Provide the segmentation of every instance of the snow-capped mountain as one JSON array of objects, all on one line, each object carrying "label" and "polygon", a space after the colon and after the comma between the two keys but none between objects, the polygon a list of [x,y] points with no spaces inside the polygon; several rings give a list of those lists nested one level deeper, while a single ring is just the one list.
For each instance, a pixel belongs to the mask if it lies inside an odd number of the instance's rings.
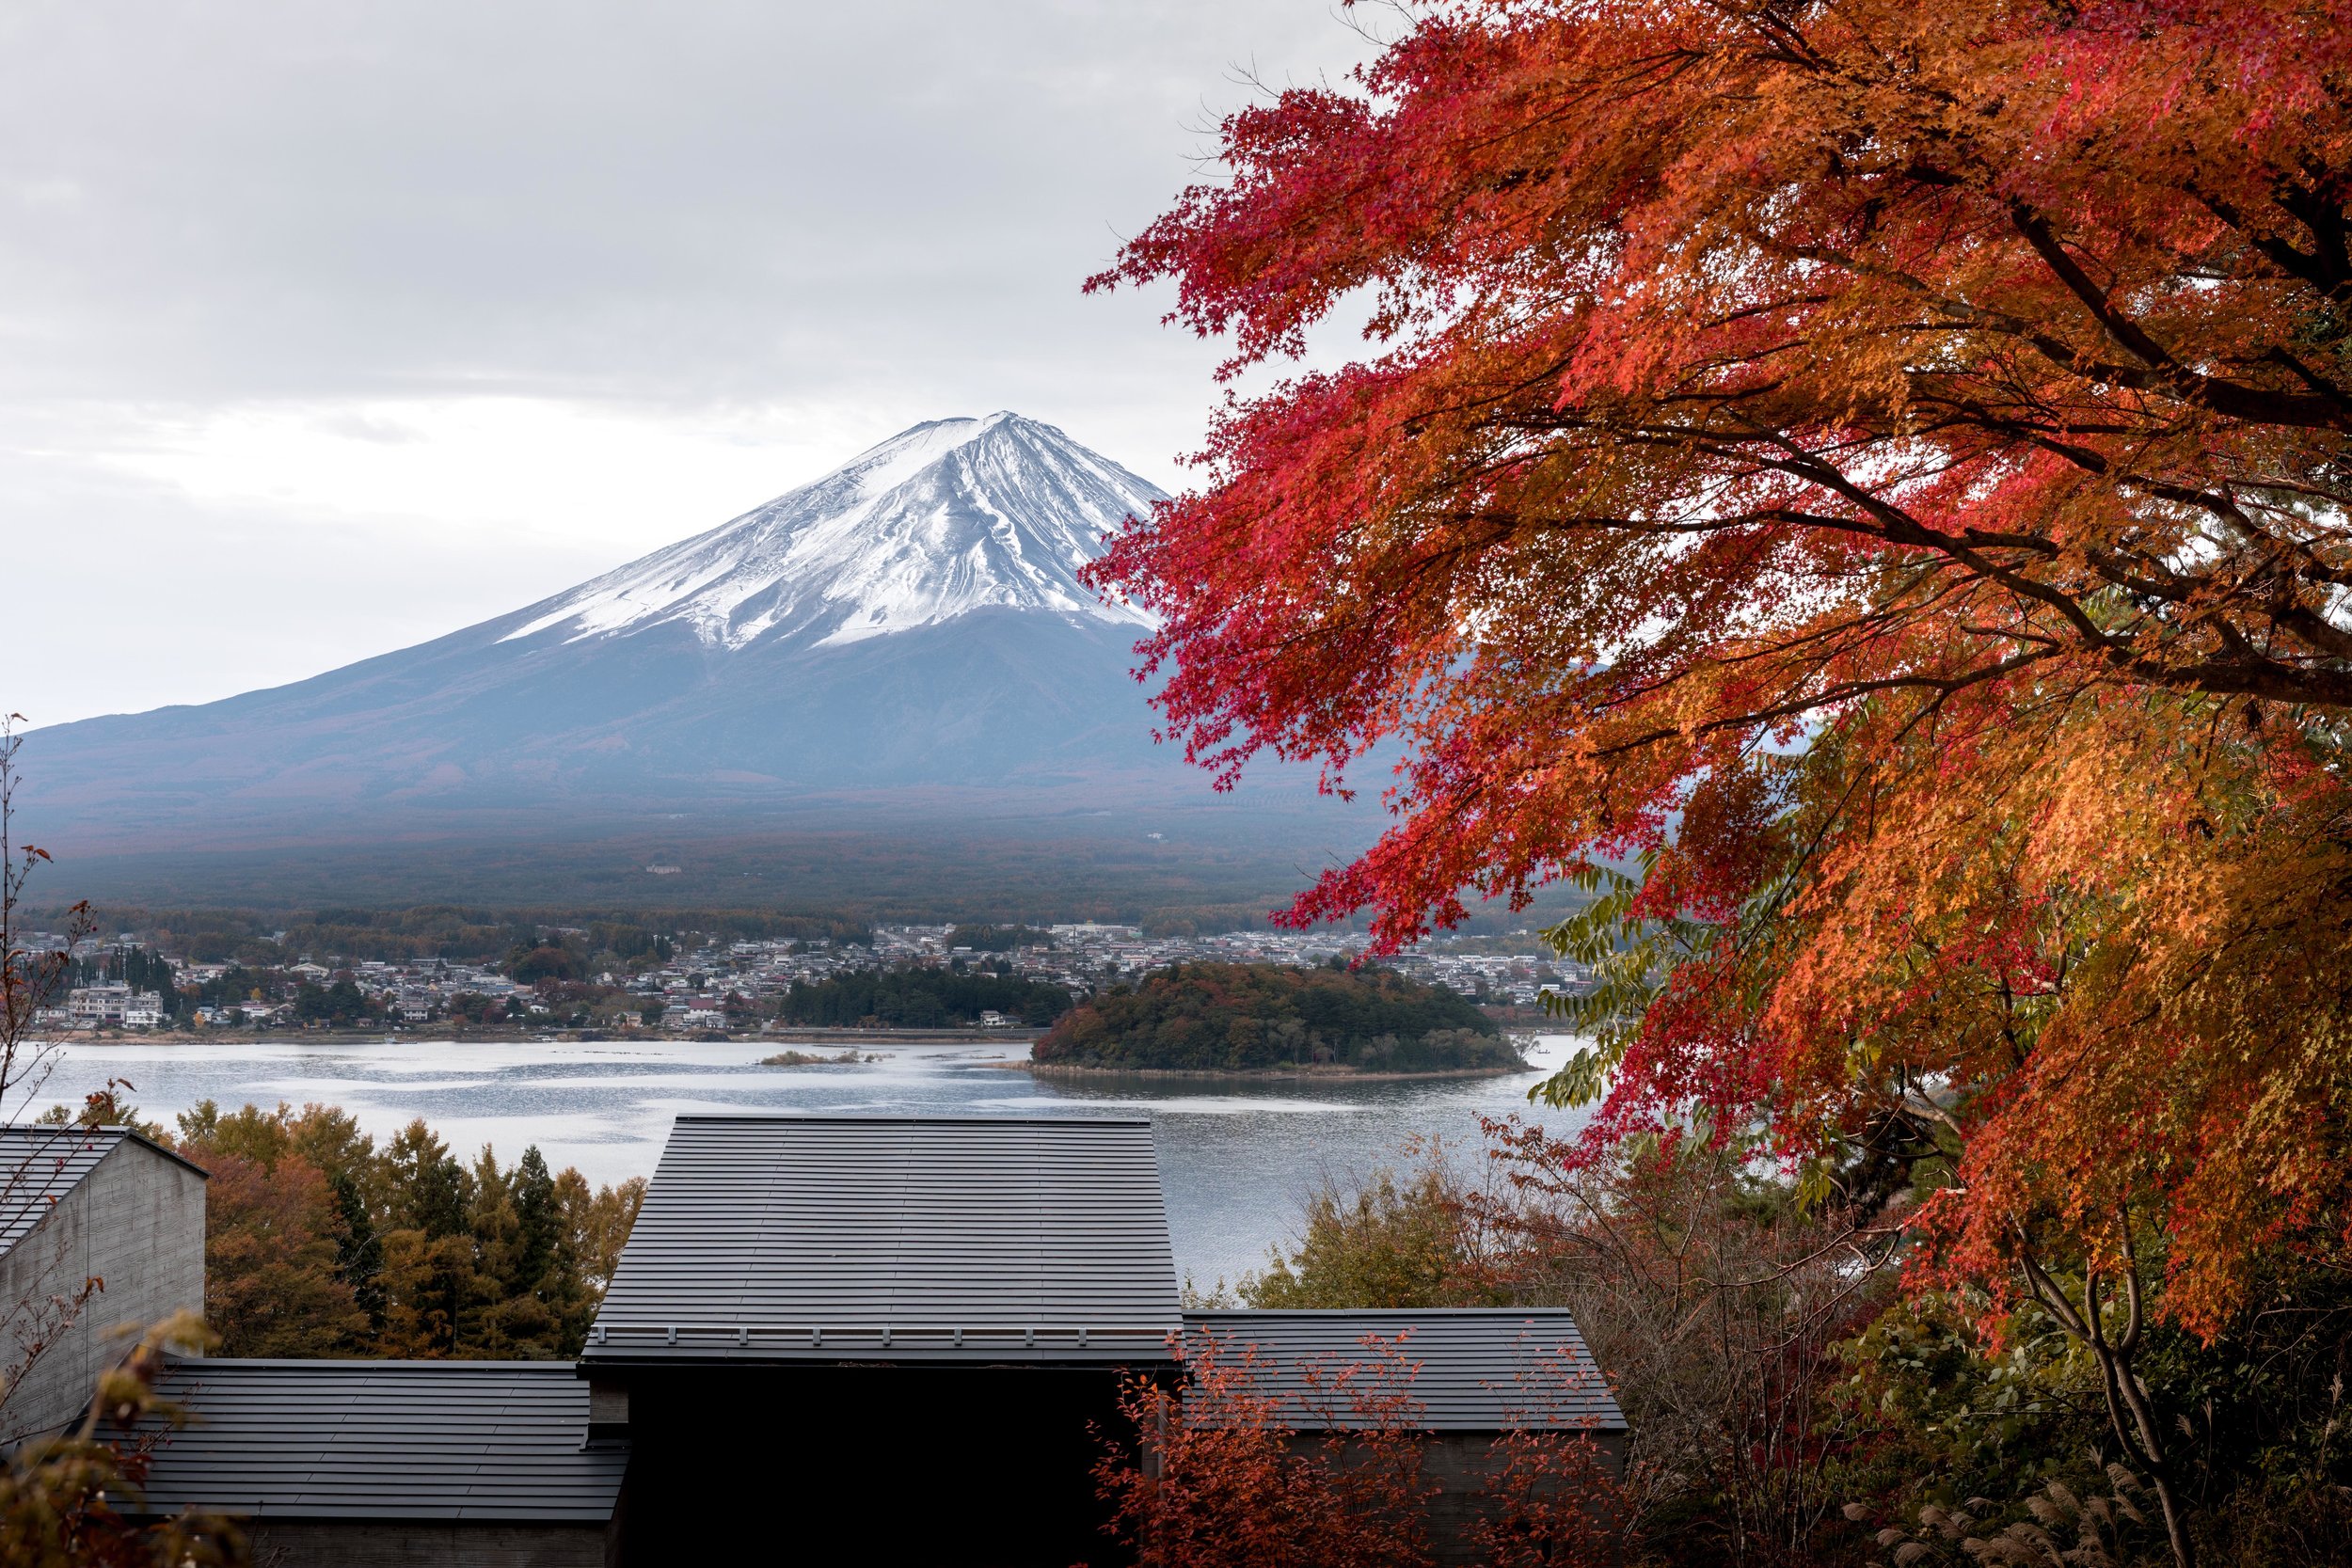
[{"label": "snow-capped mountain", "polygon": [[1163,498],[1155,487],[1045,425],[1003,411],[985,418],[944,420],[918,425],[862,453],[836,470],[704,534],[680,542],[532,608],[502,641],[529,639],[554,628],[567,641],[620,636],[664,624],[684,626],[707,647],[735,649],[783,638],[835,645],[940,624],[984,608],[1034,611],[1115,626],[1148,625],[1142,612],[1099,599],[1075,576],[1099,551],[1101,538]]},{"label": "snow-capped mountain", "polygon": [[24,746],[27,822],[54,838],[194,829],[306,833],[485,808],[639,811],[783,809],[807,800],[953,786],[1117,798],[1206,799],[1205,780],[1152,739],[1152,713],[1128,670],[1144,614],[1097,598],[1075,575],[1115,530],[1160,497],[1152,485],[1050,426],[1005,413],[922,423],[747,515],[506,616],[294,684],[207,705],[92,720],[31,733]]}]

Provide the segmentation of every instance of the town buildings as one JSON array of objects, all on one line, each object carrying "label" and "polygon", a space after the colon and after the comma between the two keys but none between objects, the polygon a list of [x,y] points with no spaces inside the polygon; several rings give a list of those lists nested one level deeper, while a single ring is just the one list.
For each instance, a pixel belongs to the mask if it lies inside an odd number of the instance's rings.
[{"label": "town buildings", "polygon": [[[1089,922],[1056,925],[1026,943],[998,951],[956,944],[956,927],[945,925],[878,925],[866,942],[747,941],[679,951],[628,973],[607,971],[583,978],[599,999],[592,1007],[554,1002],[544,989],[486,964],[446,960],[326,962],[297,952],[277,966],[182,963],[171,969],[176,995],[108,982],[78,986],[36,1022],[54,1029],[262,1028],[313,1022],[303,1001],[342,987],[366,1008],[368,1026],[403,1030],[439,1022],[517,1023],[590,1021],[596,1029],[694,1032],[757,1027],[793,988],[864,970],[962,968],[1058,987],[1080,998],[1174,963],[1220,962],[1310,966],[1360,956],[1361,938],[1340,932],[1241,931],[1212,935],[1148,937],[1136,927]],[[1523,932],[1512,939],[1436,939],[1378,962],[1416,979],[1446,986],[1481,1002],[1525,1008],[1538,1004],[1547,990],[1576,990],[1590,982],[1581,967],[1539,952],[1536,939]],[[108,943],[85,942],[75,958],[120,971],[130,954],[152,958],[127,934]],[[215,995],[238,972],[231,994]]]}]

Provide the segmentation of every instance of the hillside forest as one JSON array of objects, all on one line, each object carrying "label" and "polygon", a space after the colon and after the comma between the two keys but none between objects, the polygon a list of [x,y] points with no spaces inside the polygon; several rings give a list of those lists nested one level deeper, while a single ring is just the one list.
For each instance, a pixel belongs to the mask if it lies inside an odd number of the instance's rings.
[{"label": "hillside forest", "polygon": [[1387,1073],[1512,1069],[1523,1065],[1518,1051],[1477,1006],[1447,987],[1424,984],[1378,968],[1352,971],[1336,962],[1314,970],[1267,964],[1191,963],[1168,966],[1087,1000],[1062,1017],[1032,1048],[1040,1065],[1130,1070],[1231,1071],[1321,1066]]}]

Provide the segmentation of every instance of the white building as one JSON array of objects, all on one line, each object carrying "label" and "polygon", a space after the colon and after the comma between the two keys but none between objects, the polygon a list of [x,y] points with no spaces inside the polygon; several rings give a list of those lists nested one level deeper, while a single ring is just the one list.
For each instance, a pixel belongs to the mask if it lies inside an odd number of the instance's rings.
[{"label": "white building", "polygon": [[155,1026],[162,1019],[162,997],[157,991],[135,991],[127,984],[106,984],[72,989],[68,995],[67,1017],[75,1027],[118,1026]]}]

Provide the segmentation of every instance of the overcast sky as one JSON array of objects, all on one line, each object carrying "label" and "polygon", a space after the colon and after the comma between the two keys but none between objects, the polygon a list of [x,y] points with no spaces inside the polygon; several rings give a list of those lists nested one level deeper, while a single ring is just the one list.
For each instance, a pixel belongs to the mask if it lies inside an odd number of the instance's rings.
[{"label": "overcast sky", "polygon": [[1158,324],[1166,294],[1081,297],[1078,285],[1200,169],[1216,119],[1273,85],[1343,73],[1369,47],[1332,0],[744,0],[244,1],[234,6],[17,0],[0,11],[0,529],[8,593],[0,619],[0,705],[40,723],[218,697],[298,678],[504,611],[745,510],[918,420],[1010,408],[1039,418],[1171,488],[1214,402],[1213,350]]}]

